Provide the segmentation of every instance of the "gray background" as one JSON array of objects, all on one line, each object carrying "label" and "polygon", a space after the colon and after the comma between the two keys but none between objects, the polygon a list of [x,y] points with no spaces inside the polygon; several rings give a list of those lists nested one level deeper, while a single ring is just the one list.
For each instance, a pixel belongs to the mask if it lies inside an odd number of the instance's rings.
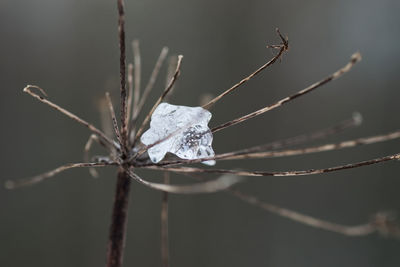
[{"label": "gray background", "polygon": [[[186,1],[126,0],[127,41],[137,37],[141,42],[144,80],[146,81],[162,46],[167,45],[172,53],[184,55],[182,75],[171,103],[192,106],[198,105],[199,98],[206,92],[217,94],[252,71],[272,56],[264,45],[278,42],[274,30],[277,26],[290,37],[291,51],[282,61],[215,106],[211,125],[216,125],[252,111],[305,87],[344,65],[353,52],[360,51],[364,59],[350,74],[295,102],[247,122],[214,134],[214,148],[218,153],[246,147],[326,127],[350,116],[354,110],[361,112],[366,120],[362,126],[326,140],[328,142],[389,132],[398,128],[399,66],[399,0],[371,1],[311,1],[206,1],[192,0]],[[111,91],[116,101],[118,93],[118,52],[115,1],[37,0],[0,0],[0,59],[1,181],[33,175],[68,162],[81,161],[83,147],[90,134],[86,129],[21,92],[25,84],[36,84],[46,89],[51,99],[99,126],[97,102],[106,90]],[[171,266],[400,266],[400,242],[375,235],[359,238],[352,238],[308,227],[265,212],[222,193],[208,195],[172,196],[170,206]],[[38,185],[13,191],[0,189],[0,266],[100,266],[104,264],[106,243],[115,179],[115,169],[100,170],[100,179],[91,179],[86,170],[71,170]],[[255,178],[237,187],[266,201],[339,223],[354,224],[365,222],[370,214],[380,210],[400,211],[399,180],[400,164],[390,163],[329,174],[296,178]],[[133,182],[125,262],[125,266],[160,266],[159,239],[160,194]],[[216,166],[267,170],[286,170],[325,167],[373,158],[398,152],[398,140],[366,147],[306,156],[264,160],[225,162]],[[161,180],[160,172],[140,172],[146,179]],[[164,78],[158,82],[146,110],[162,89]],[[187,179],[173,176],[173,182],[181,182]]]}]

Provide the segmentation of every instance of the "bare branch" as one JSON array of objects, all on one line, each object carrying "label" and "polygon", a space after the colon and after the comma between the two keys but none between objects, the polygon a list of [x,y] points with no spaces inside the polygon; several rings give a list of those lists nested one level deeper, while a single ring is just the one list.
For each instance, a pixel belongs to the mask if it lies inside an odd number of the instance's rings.
[{"label": "bare branch", "polygon": [[[122,267],[125,240],[126,234],[126,228],[128,212],[129,195],[130,189],[130,180],[127,176],[127,173],[121,168],[119,168],[118,173],[117,181],[112,214],[107,248],[106,261],[106,267]],[[128,118],[128,114],[126,102],[126,91],[125,62],[126,58],[125,51],[125,40],[124,17],[124,5],[123,0],[117,0],[118,14],[118,26],[120,49],[120,72],[121,94],[121,128],[122,142],[121,149],[123,158],[127,157],[128,141],[128,124],[129,126]]]},{"label": "bare branch", "polygon": [[277,32],[282,41],[283,42],[279,45],[266,46],[269,48],[278,48],[279,50],[278,54],[276,55],[269,61],[260,67],[255,71],[248,76],[219,95],[203,106],[204,109],[210,109],[215,103],[228,94],[232,92],[239,87],[248,81],[268,67],[275,63],[283,54],[285,52],[288,50],[288,40],[281,35],[278,29],[277,28]]},{"label": "bare branch", "polygon": [[126,169],[127,172],[131,178],[144,185],[153,189],[170,193],[181,194],[191,194],[208,193],[212,193],[220,191],[230,187],[235,184],[243,181],[243,177],[231,176],[232,175],[227,176],[223,176],[214,180],[198,183],[187,185],[172,185],[160,183],[156,183],[150,182],[141,178],[135,173],[130,170]]},{"label": "bare branch", "polygon": [[[166,192],[162,192],[161,214],[161,252],[162,266],[165,267],[169,267],[169,245],[168,224],[168,193]],[[170,181],[170,176],[168,172],[164,172],[164,183],[169,185]]]},{"label": "bare branch", "polygon": [[134,58],[134,92],[133,107],[132,114],[135,114],[137,111],[140,95],[141,75],[141,57],[139,45],[139,41],[135,39],[132,43]]},{"label": "bare branch", "polygon": [[121,109],[120,113],[121,117],[121,133],[122,147],[126,147],[128,138],[128,123],[127,106],[126,77],[126,70],[125,63],[126,59],[125,36],[125,22],[124,5],[123,0],[117,0],[118,10],[118,31],[119,37],[120,59],[120,81]]},{"label": "bare branch", "polygon": [[[27,85],[22,91],[27,93],[41,102],[48,105],[54,109],[60,112],[70,118],[85,126],[94,133],[98,135],[101,139],[118,150],[120,150],[119,149],[111,139],[106,136],[103,132],[91,124],[72,113],[41,96],[33,92],[32,92],[31,88],[35,88],[41,91],[42,92],[44,92],[44,90],[37,86],[33,85]],[[46,96],[45,92],[44,95]]]},{"label": "bare branch", "polygon": [[393,155],[387,156],[370,160],[364,161],[343,165],[328,168],[320,169],[315,169],[295,171],[268,172],[262,171],[243,171],[239,170],[217,169],[206,169],[186,167],[176,168],[169,167],[149,166],[145,168],[166,171],[176,172],[181,173],[209,173],[228,174],[232,174],[242,176],[299,176],[319,174],[332,172],[360,167],[395,160],[400,160],[400,154],[395,154]]},{"label": "bare branch", "polygon": [[228,153],[217,155],[214,159],[224,160],[243,159],[250,159],[263,158],[278,157],[291,156],[308,154],[313,153],[323,152],[348,148],[364,145],[368,145],[400,138],[400,130],[387,134],[349,140],[338,143],[327,144],[319,146],[297,149],[285,150],[279,151],[275,151],[255,152],[251,153],[247,152],[243,153]]},{"label": "bare branch", "polygon": [[159,104],[160,104],[170,91],[177,79],[180,73],[181,61],[182,63],[183,56],[181,55],[178,56],[178,61],[176,70],[174,75],[171,80],[169,84],[154,105],[151,110],[146,117],[138,131],[135,138],[135,142],[136,142],[138,138],[139,138],[148,122],[150,120],[151,116]]},{"label": "bare branch", "polygon": [[128,65],[128,79],[127,77],[128,83],[128,89],[127,108],[127,113],[128,129],[130,129],[130,122],[131,118],[133,115],[132,111],[133,101],[133,66],[130,62]]},{"label": "bare branch", "polygon": [[122,137],[121,139],[121,134],[119,130],[118,124],[113,106],[112,101],[108,92],[106,92],[106,97],[107,105],[108,105],[111,116],[111,117],[113,124],[114,133],[119,143],[119,144],[123,151],[125,150],[125,146],[123,144]]},{"label": "bare branch", "polygon": [[19,180],[15,181],[10,180],[6,181],[5,186],[8,189],[14,189],[20,187],[31,185],[38,183],[44,180],[52,177],[59,173],[69,169],[75,168],[88,167],[100,167],[113,165],[117,165],[117,163],[115,162],[96,162],[94,163],[72,163],[61,166],[55,169],[39,175],[29,178]]},{"label": "bare branch", "polygon": [[287,147],[297,145],[311,141],[324,138],[330,135],[336,134],[341,132],[349,128],[361,125],[362,118],[359,113],[354,113],[353,117],[330,127],[308,134],[304,134],[286,139],[269,143],[262,145],[253,147],[230,152],[215,155],[214,157],[210,157],[198,159],[188,160],[183,159],[167,161],[163,161],[159,163],[155,164],[154,163],[141,165],[141,167],[153,165],[162,166],[166,166],[180,164],[190,164],[203,162],[209,160],[215,160],[230,159],[233,157],[240,155],[244,155],[250,153]]},{"label": "bare branch", "polygon": [[348,236],[362,236],[370,234],[377,230],[373,222],[352,226],[343,225],[334,223],[307,215],[288,209],[284,208],[268,203],[261,201],[255,197],[244,193],[237,190],[229,189],[225,191],[225,192],[245,202],[258,207],[262,209],[267,211],[308,226],[325,230],[341,234]]},{"label": "bare branch", "polygon": [[260,115],[264,113],[272,110],[283,105],[284,104],[289,102],[314,90],[329,82],[334,80],[340,77],[351,69],[355,64],[361,60],[361,55],[358,53],[353,54],[349,63],[348,64],[331,75],[320,81],[315,83],[304,89],[299,91],[291,96],[284,98],[273,104],[246,115],[225,123],[213,128],[211,132],[215,132],[237,124]]},{"label": "bare branch", "polygon": [[168,53],[168,48],[164,46],[158,58],[151,75],[147,84],[144,90],[137,109],[132,117],[133,120],[136,120],[139,114],[142,109],[145,102],[146,101],[149,94],[153,88],[159,73],[161,67]]},{"label": "bare branch", "polygon": [[[93,141],[95,141],[101,144],[98,137],[94,134],[92,134],[89,138],[84,148],[84,151],[83,156],[84,162],[89,162],[89,151],[90,151],[93,144]],[[95,178],[99,178],[97,177],[99,176],[97,170],[94,168],[90,167],[89,170],[90,175]]]}]

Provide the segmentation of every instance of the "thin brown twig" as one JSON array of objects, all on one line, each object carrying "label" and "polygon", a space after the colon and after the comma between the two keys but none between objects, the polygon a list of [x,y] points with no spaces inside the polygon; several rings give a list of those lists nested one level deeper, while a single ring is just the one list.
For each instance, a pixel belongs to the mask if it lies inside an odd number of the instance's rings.
[{"label": "thin brown twig", "polygon": [[255,197],[244,193],[238,190],[231,189],[227,189],[225,192],[245,202],[258,207],[269,212],[273,213],[299,223],[312,227],[341,234],[348,236],[364,236],[372,233],[378,230],[373,221],[359,225],[351,226],[334,223],[298,212],[275,205],[261,201]]},{"label": "thin brown twig", "polygon": [[107,254],[106,267],[120,267],[122,266],[125,243],[127,221],[128,217],[128,209],[130,189],[131,180],[126,172],[123,168],[119,168],[118,173],[117,181],[112,214],[112,220],[110,228],[108,244],[107,249]]},{"label": "thin brown twig", "polygon": [[[99,142],[99,138],[94,134],[91,134],[84,148],[84,151],[83,156],[84,162],[89,162],[89,151],[90,151],[93,144],[93,141]],[[99,175],[96,169],[91,167],[90,166],[89,171],[90,175],[95,178],[98,178]]]},{"label": "thin brown twig", "polygon": [[400,138],[400,130],[387,134],[367,137],[344,141],[339,143],[323,144],[325,145],[304,148],[278,151],[252,152],[254,153],[230,153],[222,154],[215,158],[219,159],[228,160],[265,158],[291,156],[308,154],[313,153],[323,152],[342,149],[354,147],[364,145],[374,144],[395,139]]},{"label": "thin brown twig", "polygon": [[[392,237],[399,238],[400,236],[400,226],[394,222],[394,218],[390,218],[390,214],[383,212],[376,213],[367,223],[351,226],[335,223],[298,212],[269,203],[260,200],[255,196],[236,189],[229,188],[222,191],[242,201],[277,215],[301,224],[320,229],[352,237],[369,235],[375,232],[379,232],[384,235],[388,235]],[[193,174],[184,174],[187,176],[196,180],[204,181],[205,179],[199,175]]]},{"label": "thin brown twig", "polygon": [[345,66],[329,76],[322,80],[315,83],[304,89],[299,91],[291,96],[284,98],[273,104],[246,115],[225,123],[213,128],[211,132],[216,132],[226,128],[237,124],[260,115],[264,113],[272,110],[283,105],[284,104],[289,102],[314,90],[329,82],[334,80],[340,77],[351,69],[355,64],[361,60],[361,56],[360,53],[353,54],[349,63]]},{"label": "thin brown twig", "polygon": [[232,92],[239,87],[248,81],[268,67],[275,63],[283,54],[285,52],[289,49],[288,43],[288,39],[283,37],[280,33],[278,29],[276,29],[279,37],[281,38],[282,43],[279,45],[266,46],[269,48],[278,48],[279,52],[269,61],[260,67],[255,71],[248,76],[243,79],[239,82],[234,85],[230,88],[225,91],[218,96],[213,99],[203,106],[204,109],[210,109],[215,103],[228,94]]},{"label": "thin brown twig", "polygon": [[122,147],[127,147],[128,133],[127,99],[126,82],[126,70],[125,63],[126,59],[125,36],[125,22],[124,5],[123,0],[117,0],[118,12],[118,33],[119,37],[120,59],[120,81],[121,109],[120,114],[121,118],[121,135]]},{"label": "thin brown twig", "polygon": [[107,103],[110,113],[113,125],[114,133],[118,141],[122,151],[124,151],[125,148],[121,137],[121,133],[120,133],[116,116],[113,106],[112,101],[108,92],[106,92],[106,99]]},{"label": "thin brown twig", "polygon": [[154,67],[148,82],[144,90],[137,109],[134,113],[132,117],[132,119],[136,121],[136,120],[146,101],[149,94],[153,88],[158,76],[161,67],[168,53],[168,49],[167,47],[163,47]]},{"label": "thin brown twig", "polygon": [[32,177],[19,180],[15,181],[11,180],[7,180],[5,183],[5,187],[8,189],[14,189],[20,187],[31,185],[41,182],[46,179],[50,178],[56,175],[57,174],[69,169],[75,168],[88,167],[102,167],[106,166],[117,165],[117,163],[115,162],[95,162],[93,163],[74,163],[66,164],[57,168],[42,174]]},{"label": "thin brown twig", "polygon": [[91,124],[72,113],[43,97],[33,92],[32,92],[31,88],[35,88],[41,91],[46,96],[47,96],[44,92],[44,90],[39,87],[35,85],[28,85],[22,90],[27,93],[41,102],[48,105],[49,106],[65,115],[70,118],[85,126],[94,133],[98,135],[101,139],[113,147],[115,147],[118,151],[119,149],[113,141],[109,138],[100,130]]},{"label": "thin brown twig", "polygon": [[132,120],[130,134],[130,140],[133,145],[136,131],[136,123],[139,115],[146,101],[149,94],[153,88],[159,73],[161,67],[168,53],[168,49],[167,47],[163,47],[154,67],[149,79],[149,80],[144,90],[137,107],[132,116]]},{"label": "thin brown twig", "polygon": [[[289,138],[269,143],[262,145],[239,150],[215,155],[214,157],[210,157],[198,159],[188,160],[184,159],[165,161],[156,164],[154,165],[161,166],[166,166],[180,164],[187,164],[198,163],[209,160],[217,160],[226,158],[231,156],[242,155],[248,153],[270,150],[292,146],[293,146],[320,139],[327,137],[334,134],[337,134],[349,128],[361,125],[362,118],[359,113],[355,113],[350,120],[348,119],[330,127],[313,132],[308,134],[304,134]],[[141,167],[149,166],[155,164],[151,163],[149,164],[142,164]]]},{"label": "thin brown twig", "polygon": [[348,140],[337,143],[333,143],[317,146],[297,149],[293,149],[276,151],[264,151],[252,152],[251,149],[218,154],[213,157],[182,161],[168,161],[162,162],[157,164],[157,166],[166,166],[183,163],[189,164],[202,162],[210,160],[227,160],[250,159],[268,158],[277,157],[281,157],[301,155],[337,150],[359,146],[365,145],[376,144],[376,143],[388,141],[400,138],[400,130],[386,134],[360,138],[352,140]]},{"label": "thin brown twig", "polygon": [[[165,86],[168,86],[169,82],[173,76],[177,65],[178,57],[176,56],[171,55],[168,60],[167,66],[167,70],[165,82]],[[177,85],[175,82],[174,86],[172,86],[170,93],[164,98],[165,102],[169,102],[170,99],[174,93]]]},{"label": "thin brown twig", "polygon": [[110,119],[110,117],[109,110],[105,94],[103,98],[102,96],[98,102],[98,108],[100,115],[100,123],[101,127],[100,128],[104,133],[107,136],[111,138],[113,138],[114,134],[113,133],[113,127],[112,122]]},{"label": "thin brown twig", "polygon": [[[162,192],[161,211],[161,216],[160,214],[161,222],[161,252],[162,266],[165,267],[169,267],[169,246],[168,225],[168,210],[169,206],[168,199],[168,192]],[[164,183],[169,185],[170,181],[170,176],[168,172],[164,172]]]},{"label": "thin brown twig", "polygon": [[244,181],[243,177],[234,176],[228,175],[230,176],[222,176],[214,180],[203,182],[186,185],[173,185],[161,183],[156,183],[145,180],[138,175],[126,167],[126,171],[130,177],[141,184],[153,189],[170,193],[181,194],[193,194],[212,193],[220,191],[230,187],[240,182]]},{"label": "thin brown twig", "polygon": [[332,167],[320,169],[314,169],[294,171],[267,172],[265,171],[245,171],[239,170],[217,169],[205,169],[188,167],[174,168],[170,167],[148,166],[145,168],[166,171],[176,172],[181,173],[207,173],[228,174],[232,174],[242,176],[286,176],[299,176],[319,174],[332,172],[360,167],[395,160],[400,160],[400,154],[394,154],[392,155],[386,156],[370,160],[353,163]]},{"label": "thin brown twig", "polygon": [[128,130],[129,130],[131,126],[130,123],[131,117],[133,116],[132,112],[133,100],[133,66],[130,62],[128,65],[128,74],[127,78],[128,84],[128,90],[127,109],[127,116],[128,126],[127,124]]},{"label": "thin brown twig", "polygon": [[141,77],[141,55],[140,51],[139,42],[138,40],[134,40],[132,43],[133,52],[134,56],[134,97],[132,110],[132,114],[135,114],[138,107],[138,105],[140,97]]},{"label": "thin brown twig", "polygon": [[[124,169],[119,162],[120,167],[118,170],[118,174],[112,214],[109,235],[106,258],[106,267],[122,267],[124,250],[128,212],[129,195],[131,182],[125,169]],[[118,14],[118,26],[120,49],[120,72],[121,94],[121,128],[122,142],[121,151],[123,152],[121,156],[123,160],[127,157],[128,149],[128,121],[126,101],[126,91],[125,62],[126,58],[125,51],[125,40],[124,17],[124,7],[123,0],[117,0]]]},{"label": "thin brown twig", "polygon": [[160,104],[170,91],[177,79],[180,73],[181,63],[183,58],[182,54],[178,56],[178,61],[174,76],[172,78],[170,82],[162,94],[159,98],[154,105],[151,110],[145,118],[136,135],[134,143],[135,143],[142,133],[145,127],[150,119],[152,114],[159,104]]}]

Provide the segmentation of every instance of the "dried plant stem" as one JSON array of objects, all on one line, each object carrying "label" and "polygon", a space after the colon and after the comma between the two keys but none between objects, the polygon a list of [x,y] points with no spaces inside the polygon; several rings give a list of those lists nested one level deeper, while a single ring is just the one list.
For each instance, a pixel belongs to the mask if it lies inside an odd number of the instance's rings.
[{"label": "dried plant stem", "polygon": [[370,234],[376,231],[380,230],[380,225],[377,221],[373,220],[367,223],[353,226],[350,226],[339,224],[334,223],[297,212],[268,203],[261,201],[255,197],[244,193],[240,191],[232,189],[226,189],[225,192],[245,202],[258,207],[262,209],[267,211],[308,226],[325,230],[341,234],[348,236],[362,236]]},{"label": "dried plant stem", "polygon": [[218,101],[222,98],[236,89],[248,81],[268,67],[275,63],[282,56],[284,52],[288,50],[289,46],[288,45],[288,40],[281,35],[278,29],[276,29],[279,36],[281,38],[282,44],[280,45],[266,46],[272,48],[279,49],[279,52],[269,61],[260,67],[255,71],[245,78],[213,99],[203,106],[204,109],[209,109]]},{"label": "dried plant stem", "polygon": [[133,114],[137,111],[140,96],[141,78],[141,57],[139,45],[139,41],[135,39],[132,43],[133,52],[134,56],[134,86],[133,107],[132,114]]},{"label": "dried plant stem", "polygon": [[[236,156],[248,154],[255,152],[259,152],[267,150],[282,148],[290,146],[299,145],[311,141],[324,138],[334,134],[337,134],[349,128],[361,125],[361,115],[357,113],[350,119],[345,120],[337,124],[327,128],[319,130],[315,132],[308,134],[304,134],[286,139],[269,143],[262,145],[221,154],[218,154],[213,157],[201,158],[202,159],[187,160],[183,159],[177,160],[163,161],[155,165],[160,166],[166,166],[180,164],[187,164],[198,163],[203,162],[209,160],[217,160],[234,158]],[[141,167],[149,166],[155,164],[148,164],[146,165],[142,165]],[[389,138],[385,140],[393,139],[394,138]],[[374,142],[370,142],[367,144],[371,144]],[[146,149],[150,149],[147,146]]]},{"label": "dried plant stem", "polygon": [[343,165],[328,168],[320,169],[315,169],[295,171],[268,172],[264,171],[243,171],[239,170],[217,169],[206,169],[186,167],[177,168],[173,168],[154,166],[149,166],[146,168],[165,171],[170,171],[180,173],[207,173],[228,174],[232,174],[242,176],[299,176],[319,174],[332,172],[349,169],[361,167],[394,160],[400,160],[400,153],[370,160],[364,161]]},{"label": "dried plant stem", "polygon": [[214,159],[224,160],[251,159],[262,158],[279,157],[301,155],[313,153],[323,152],[348,148],[364,145],[368,145],[400,138],[400,130],[388,134],[350,140],[345,141],[338,143],[327,144],[319,146],[297,149],[286,150],[278,151],[272,151],[247,153],[228,153],[217,155]]},{"label": "dried plant stem", "polygon": [[110,227],[110,231],[108,244],[107,251],[107,258],[106,267],[120,267],[122,266],[126,232],[126,228],[128,215],[128,207],[130,186],[131,180],[123,168],[119,168],[118,173],[117,181],[116,190],[113,209],[112,216],[112,223]]},{"label": "dried plant stem", "polygon": [[[125,169],[120,165],[118,172],[115,197],[112,214],[112,222],[111,222],[107,252],[106,267],[122,267],[124,247],[126,232],[126,228],[128,213],[129,194],[131,181]],[[123,0],[117,0],[118,14],[118,26],[120,50],[120,73],[121,95],[121,136],[122,142],[121,150],[123,153],[121,156],[123,161],[126,157],[128,148],[128,122],[127,107],[126,103],[127,99],[126,88],[125,65],[126,56],[125,53],[125,40],[124,17],[124,7]]]},{"label": "dried plant stem", "polygon": [[123,149],[124,151],[124,146],[118,126],[118,122],[117,121],[115,112],[113,106],[112,101],[108,92],[106,92],[106,97],[107,105],[108,105],[111,117],[112,120],[114,133],[118,141],[122,151]]},{"label": "dried plant stem", "polygon": [[91,167],[89,168],[96,167],[101,167],[115,165],[119,165],[115,162],[100,162],[96,163],[76,163],[66,164],[57,168],[42,174],[32,177],[15,181],[10,180],[6,181],[5,186],[8,189],[14,189],[20,187],[31,185],[41,182],[46,179],[50,178],[61,172],[74,168]]},{"label": "dried plant stem", "polygon": [[228,175],[226,176],[222,176],[216,179],[209,181],[197,183],[186,185],[173,185],[161,183],[154,183],[143,179],[135,173],[129,169],[125,169],[129,176],[136,181],[148,187],[153,189],[170,193],[181,194],[192,194],[211,193],[220,191],[230,187],[235,184],[236,184],[245,180],[245,178],[241,177]]},{"label": "dried plant stem", "polygon": [[101,139],[113,147],[117,148],[118,151],[120,149],[116,147],[116,146],[114,142],[109,138],[100,130],[91,124],[72,113],[52,102],[37,94],[33,92],[32,92],[31,88],[35,88],[39,90],[46,96],[44,90],[37,86],[33,85],[27,85],[23,90],[23,92],[25,92],[32,96],[41,102],[48,105],[54,109],[60,112],[70,118],[85,126],[94,133],[98,135]]},{"label": "dried plant stem", "polygon": [[[168,201],[168,193],[166,192],[162,192],[161,214],[161,252],[162,266],[165,267],[169,267],[169,245],[168,226],[168,210],[169,206]],[[170,176],[168,172],[164,172],[164,182],[165,184],[169,184],[170,180]]]},{"label": "dried plant stem", "polygon": [[132,112],[133,100],[133,66],[130,62],[128,65],[128,74],[127,78],[128,84],[128,89],[127,108],[127,113],[128,131],[130,128],[130,120],[132,116]]},{"label": "dried plant stem", "polygon": [[355,64],[361,60],[361,55],[358,53],[353,54],[349,63],[348,64],[331,75],[320,81],[315,83],[304,89],[288,97],[284,98],[273,104],[246,115],[225,123],[213,128],[212,131],[214,133],[221,130],[226,128],[237,124],[260,115],[264,113],[272,110],[283,105],[284,104],[289,102],[314,90],[329,82],[334,80],[340,77],[351,69]]},{"label": "dried plant stem", "polygon": [[136,120],[138,116],[144,105],[145,101],[146,101],[149,94],[153,88],[159,73],[161,67],[168,53],[168,48],[164,46],[160,54],[154,67],[148,82],[144,90],[137,109],[135,111],[132,117],[133,120]]},{"label": "dried plant stem", "polygon": [[[92,134],[89,138],[84,148],[84,151],[83,156],[84,162],[89,162],[89,151],[90,151],[93,144],[93,141],[99,142],[99,138],[94,134]],[[94,168],[90,167],[89,170],[90,175],[95,178],[96,178],[99,176],[97,170]]]},{"label": "dried plant stem", "polygon": [[168,85],[162,94],[159,98],[154,105],[151,110],[145,118],[136,135],[134,143],[135,143],[142,133],[145,127],[150,119],[151,116],[157,107],[164,99],[170,91],[175,83],[180,73],[181,62],[182,62],[183,57],[184,56],[180,55],[178,57],[178,61],[174,76],[173,76]]},{"label": "dried plant stem", "polygon": [[125,63],[126,59],[125,36],[125,28],[124,21],[125,23],[124,5],[123,0],[117,0],[118,14],[118,33],[119,37],[120,59],[120,81],[121,109],[120,113],[121,117],[121,136],[123,147],[127,147],[128,127],[127,128],[128,123],[127,118],[128,118],[127,113],[127,102],[126,79],[126,70]]}]

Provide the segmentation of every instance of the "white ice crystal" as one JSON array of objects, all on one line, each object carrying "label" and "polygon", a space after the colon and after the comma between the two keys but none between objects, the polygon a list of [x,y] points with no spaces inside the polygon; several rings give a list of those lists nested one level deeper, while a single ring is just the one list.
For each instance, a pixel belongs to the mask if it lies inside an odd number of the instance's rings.
[{"label": "white ice crystal", "polygon": [[[167,152],[173,153],[180,158],[185,159],[200,159],[214,156],[215,154],[212,148],[212,143],[213,137],[208,125],[212,115],[210,112],[200,107],[192,107],[172,105],[167,103],[161,103],[155,110],[151,117],[150,128],[140,138],[141,142],[146,145],[150,145],[164,139],[164,141],[150,148],[148,152],[151,161],[156,163],[162,160],[165,156]],[[204,164],[211,165],[215,164],[215,160],[203,161]]]}]

